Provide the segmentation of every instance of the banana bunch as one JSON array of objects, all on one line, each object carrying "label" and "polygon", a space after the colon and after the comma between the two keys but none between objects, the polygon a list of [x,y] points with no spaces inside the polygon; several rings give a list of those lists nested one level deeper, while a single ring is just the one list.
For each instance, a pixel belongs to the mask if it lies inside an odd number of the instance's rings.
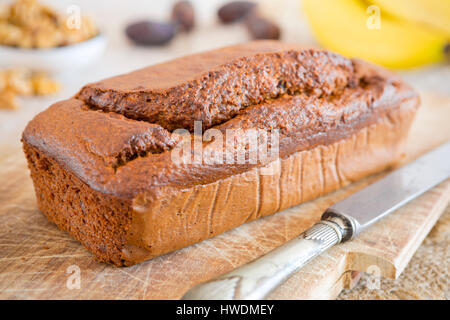
[{"label": "banana bunch", "polygon": [[442,61],[449,55],[450,47],[450,0],[302,0],[304,12],[317,39],[322,46],[347,56],[362,58],[393,69],[405,69]]}]

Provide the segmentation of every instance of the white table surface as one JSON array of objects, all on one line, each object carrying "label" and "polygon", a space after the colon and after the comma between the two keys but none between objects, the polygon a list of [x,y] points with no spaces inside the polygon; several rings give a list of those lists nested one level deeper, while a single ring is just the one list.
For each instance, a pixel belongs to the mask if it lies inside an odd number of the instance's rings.
[{"label": "white table surface", "polygon": [[[13,111],[6,111],[0,110],[0,146],[4,145],[17,146],[20,142],[20,136],[26,123],[37,114],[56,101],[68,98],[77,92],[84,84],[191,53],[219,47],[249,40],[247,32],[243,26],[237,25],[225,26],[218,23],[216,14],[217,9],[228,0],[191,0],[196,10],[197,25],[193,32],[177,36],[169,45],[161,47],[138,47],[130,43],[124,35],[124,29],[127,24],[142,18],[150,18],[156,20],[168,19],[173,1],[167,0],[40,0],[65,12],[70,5],[78,5],[84,13],[88,14],[94,19],[108,39],[108,45],[104,56],[98,63],[86,70],[81,70],[76,73],[61,75],[57,77],[63,84],[63,89],[55,96],[43,98],[20,98],[21,109]],[[307,44],[315,44],[305,19],[301,13],[300,0],[260,0],[264,12],[280,25],[283,33],[282,40]],[[434,92],[439,95],[450,96],[450,67],[448,64],[419,69],[402,73],[407,80],[421,91]]]}]

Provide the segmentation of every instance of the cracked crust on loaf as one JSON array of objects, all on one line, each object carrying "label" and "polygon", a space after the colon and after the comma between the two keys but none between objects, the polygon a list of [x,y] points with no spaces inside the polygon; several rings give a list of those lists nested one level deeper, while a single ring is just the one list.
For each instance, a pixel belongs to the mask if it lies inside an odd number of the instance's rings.
[{"label": "cracked crust on loaf", "polygon": [[[272,42],[262,41],[219,49],[176,60],[85,86],[75,97],[55,104],[32,120],[23,132],[23,143],[36,192],[38,206],[50,220],[77,239],[100,260],[119,266],[131,265],[215,236],[249,221],[266,216],[333,191],[351,182],[393,166],[401,157],[410,126],[419,103],[418,95],[398,77],[380,68],[359,60],[349,59],[326,51]],[[171,155],[180,137],[171,131],[178,127],[192,132],[194,120],[203,120],[202,129],[216,129],[224,134],[229,129],[249,129],[280,130],[279,159],[274,162],[219,164],[195,163],[180,165],[171,161]],[[234,157],[236,150],[225,147],[214,149]],[[262,168],[270,165],[276,169],[273,175],[262,174]],[[188,61],[190,65],[171,76],[169,70],[177,70]]]}]

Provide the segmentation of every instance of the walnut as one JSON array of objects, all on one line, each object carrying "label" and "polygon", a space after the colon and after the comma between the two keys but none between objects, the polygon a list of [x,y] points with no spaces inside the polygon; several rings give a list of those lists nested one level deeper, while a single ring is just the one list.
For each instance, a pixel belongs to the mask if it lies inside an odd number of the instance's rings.
[{"label": "walnut", "polygon": [[79,28],[69,28],[67,22],[69,17],[58,13],[50,8],[45,6],[34,0],[17,0],[9,6],[4,5],[0,7],[0,44],[25,48],[50,48],[68,45],[78,43],[94,37],[98,34],[98,29],[94,23],[88,17],[81,17]]},{"label": "walnut", "polygon": [[60,84],[52,79],[44,73],[40,72],[33,72],[24,68],[16,68],[12,69],[0,71],[0,109],[18,109],[17,96],[29,96],[36,95],[40,96],[49,95],[58,92],[60,89]]},{"label": "walnut", "polygon": [[31,81],[33,86],[35,96],[36,95],[47,95],[55,93],[59,91],[61,87],[59,83],[53,80],[43,73],[36,73],[31,77]]},{"label": "walnut", "polygon": [[0,91],[0,109],[12,109],[10,110],[18,109],[18,105],[15,92],[11,90],[2,90],[4,91]]}]

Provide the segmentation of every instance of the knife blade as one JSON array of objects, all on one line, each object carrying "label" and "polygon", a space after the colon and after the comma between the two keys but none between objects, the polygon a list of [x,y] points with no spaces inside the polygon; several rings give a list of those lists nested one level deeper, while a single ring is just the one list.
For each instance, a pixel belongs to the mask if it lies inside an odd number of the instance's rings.
[{"label": "knife blade", "polygon": [[335,215],[343,216],[353,225],[347,236],[351,238],[382,218],[446,179],[450,176],[450,141],[414,161],[399,169],[394,171],[384,178],[357,192],[343,200],[333,205],[326,210],[322,219],[326,219]]},{"label": "knife blade", "polygon": [[328,208],[323,214],[320,221],[298,236],[259,258],[228,273],[194,287],[181,298],[190,300],[205,299],[263,299],[290,276],[316,257],[334,245],[350,240],[379,220],[436,185],[450,177],[450,141],[414,161],[390,173],[381,179]]}]

